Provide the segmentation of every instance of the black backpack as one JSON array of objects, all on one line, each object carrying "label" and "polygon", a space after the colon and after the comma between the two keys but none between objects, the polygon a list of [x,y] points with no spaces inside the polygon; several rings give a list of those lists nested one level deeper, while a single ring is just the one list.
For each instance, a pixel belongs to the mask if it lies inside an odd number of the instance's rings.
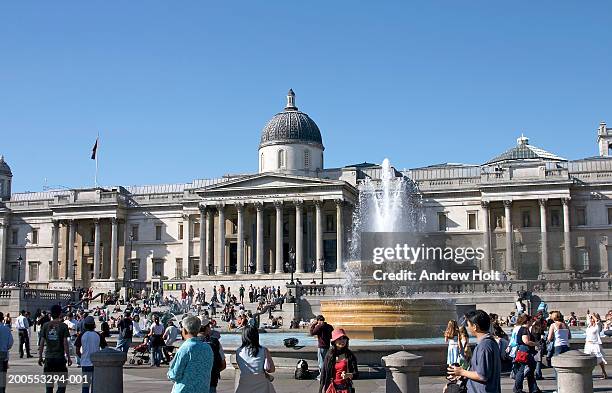
[{"label": "black backpack", "polygon": [[300,359],[297,364],[295,369],[294,376],[296,380],[308,380],[312,378],[312,374],[309,370],[307,361],[303,359]]}]

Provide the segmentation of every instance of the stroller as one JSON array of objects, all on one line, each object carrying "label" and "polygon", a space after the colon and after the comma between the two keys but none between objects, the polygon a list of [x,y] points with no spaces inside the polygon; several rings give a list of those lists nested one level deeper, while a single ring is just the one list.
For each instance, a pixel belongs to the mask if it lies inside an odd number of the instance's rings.
[{"label": "stroller", "polygon": [[147,340],[146,340],[132,349],[132,355],[129,361],[129,363],[133,365],[136,364],[141,365],[147,363],[149,363],[150,359],[149,349]]}]

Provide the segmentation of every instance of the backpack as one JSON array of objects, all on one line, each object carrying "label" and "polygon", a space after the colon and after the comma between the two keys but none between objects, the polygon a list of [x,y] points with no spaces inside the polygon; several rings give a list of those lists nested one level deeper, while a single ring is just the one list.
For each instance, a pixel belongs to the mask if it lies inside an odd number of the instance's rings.
[{"label": "backpack", "polygon": [[307,380],[312,378],[312,374],[309,370],[307,361],[303,359],[301,359],[297,362],[294,374],[294,376],[296,380]]}]

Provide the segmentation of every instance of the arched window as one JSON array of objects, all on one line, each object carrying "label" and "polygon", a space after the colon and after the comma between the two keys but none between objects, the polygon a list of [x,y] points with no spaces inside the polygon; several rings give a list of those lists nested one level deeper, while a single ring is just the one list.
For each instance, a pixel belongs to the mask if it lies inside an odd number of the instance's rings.
[{"label": "arched window", "polygon": [[307,148],[304,152],[304,167],[308,169],[310,168],[310,152]]},{"label": "arched window", "polygon": [[281,148],[278,152],[278,169],[285,168],[286,164],[285,155],[285,151],[282,149]]},{"label": "arched window", "polygon": [[261,153],[260,160],[260,171],[263,172],[264,170],[264,153]]}]

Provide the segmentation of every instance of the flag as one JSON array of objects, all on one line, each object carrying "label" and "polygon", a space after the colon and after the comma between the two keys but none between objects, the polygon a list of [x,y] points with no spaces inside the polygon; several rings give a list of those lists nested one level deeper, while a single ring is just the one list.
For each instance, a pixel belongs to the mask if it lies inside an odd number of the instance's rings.
[{"label": "flag", "polygon": [[98,139],[97,137],[94,145],[92,149],[91,159],[94,160],[96,159],[97,150],[98,146]]}]

